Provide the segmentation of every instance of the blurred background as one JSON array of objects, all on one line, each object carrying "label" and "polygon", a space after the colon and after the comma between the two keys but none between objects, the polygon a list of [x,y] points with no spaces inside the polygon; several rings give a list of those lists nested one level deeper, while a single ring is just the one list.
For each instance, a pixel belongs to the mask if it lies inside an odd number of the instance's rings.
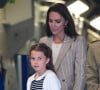
[{"label": "blurred background", "polygon": [[38,42],[41,37],[45,35],[45,26],[46,14],[48,9],[51,4],[56,3],[64,3],[69,10],[73,18],[75,25],[77,33],[85,37],[87,41],[88,44],[93,41],[98,40],[100,39],[100,0],[0,0],[0,90],[26,90],[26,83],[27,79],[30,75],[34,73],[34,69],[33,71],[32,69],[29,62],[29,57],[28,55],[30,46]]}]

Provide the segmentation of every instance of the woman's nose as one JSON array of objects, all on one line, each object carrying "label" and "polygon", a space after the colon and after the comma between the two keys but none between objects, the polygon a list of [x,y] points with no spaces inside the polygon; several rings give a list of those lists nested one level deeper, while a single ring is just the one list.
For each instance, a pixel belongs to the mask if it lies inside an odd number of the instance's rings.
[{"label": "woman's nose", "polygon": [[52,26],[53,27],[55,27],[55,23],[53,21]]}]

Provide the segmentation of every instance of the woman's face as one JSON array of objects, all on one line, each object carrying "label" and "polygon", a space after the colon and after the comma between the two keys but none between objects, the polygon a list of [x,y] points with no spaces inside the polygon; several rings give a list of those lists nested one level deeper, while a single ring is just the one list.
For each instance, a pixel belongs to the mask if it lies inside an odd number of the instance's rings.
[{"label": "woman's face", "polygon": [[52,10],[49,14],[49,20],[48,21],[50,29],[53,35],[58,35],[62,33],[64,33],[64,28],[67,23],[63,17],[58,13],[53,11]]},{"label": "woman's face", "polygon": [[31,65],[37,73],[42,74],[44,73],[46,69],[46,65],[49,61],[49,59],[47,59],[47,58],[44,54],[44,53],[40,51],[36,51],[34,50],[32,51],[31,52],[30,59]]}]

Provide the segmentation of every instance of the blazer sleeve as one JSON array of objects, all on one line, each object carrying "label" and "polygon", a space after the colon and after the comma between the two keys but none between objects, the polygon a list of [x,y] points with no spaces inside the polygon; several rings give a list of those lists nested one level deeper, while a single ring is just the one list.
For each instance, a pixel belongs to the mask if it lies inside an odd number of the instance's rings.
[{"label": "blazer sleeve", "polygon": [[87,47],[85,38],[80,36],[79,38],[78,36],[78,38],[75,43],[76,43],[76,50],[75,54],[76,52],[75,65],[75,83],[73,89],[74,90],[84,90],[86,78],[85,80],[85,71],[86,57],[86,53]]}]

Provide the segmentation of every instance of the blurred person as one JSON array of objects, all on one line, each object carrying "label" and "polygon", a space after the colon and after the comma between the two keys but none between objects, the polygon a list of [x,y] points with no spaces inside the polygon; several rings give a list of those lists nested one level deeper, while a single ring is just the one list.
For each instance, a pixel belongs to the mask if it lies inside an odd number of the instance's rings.
[{"label": "blurred person", "polygon": [[87,90],[100,90],[100,40],[93,42],[89,45],[89,46],[87,54],[86,70],[86,75],[87,83],[86,81],[87,85]]},{"label": "blurred person", "polygon": [[52,51],[48,46],[43,43],[39,43],[41,44],[36,44],[31,47],[30,50],[30,62],[32,67],[36,72],[36,73],[29,77],[27,83],[27,90],[61,90],[61,87],[60,82],[55,73],[55,72],[52,60]]},{"label": "blurred person", "polygon": [[79,36],[76,32],[74,23],[72,18],[67,8],[64,4],[59,3],[55,3],[57,4],[54,4],[49,8],[47,12],[46,25],[46,36],[42,37],[40,40],[40,42],[46,43],[51,49],[52,47],[53,55],[53,62],[57,75],[60,80],[61,84],[61,90],[84,90],[85,84],[85,70],[86,52],[86,42],[84,37],[83,36]]}]

